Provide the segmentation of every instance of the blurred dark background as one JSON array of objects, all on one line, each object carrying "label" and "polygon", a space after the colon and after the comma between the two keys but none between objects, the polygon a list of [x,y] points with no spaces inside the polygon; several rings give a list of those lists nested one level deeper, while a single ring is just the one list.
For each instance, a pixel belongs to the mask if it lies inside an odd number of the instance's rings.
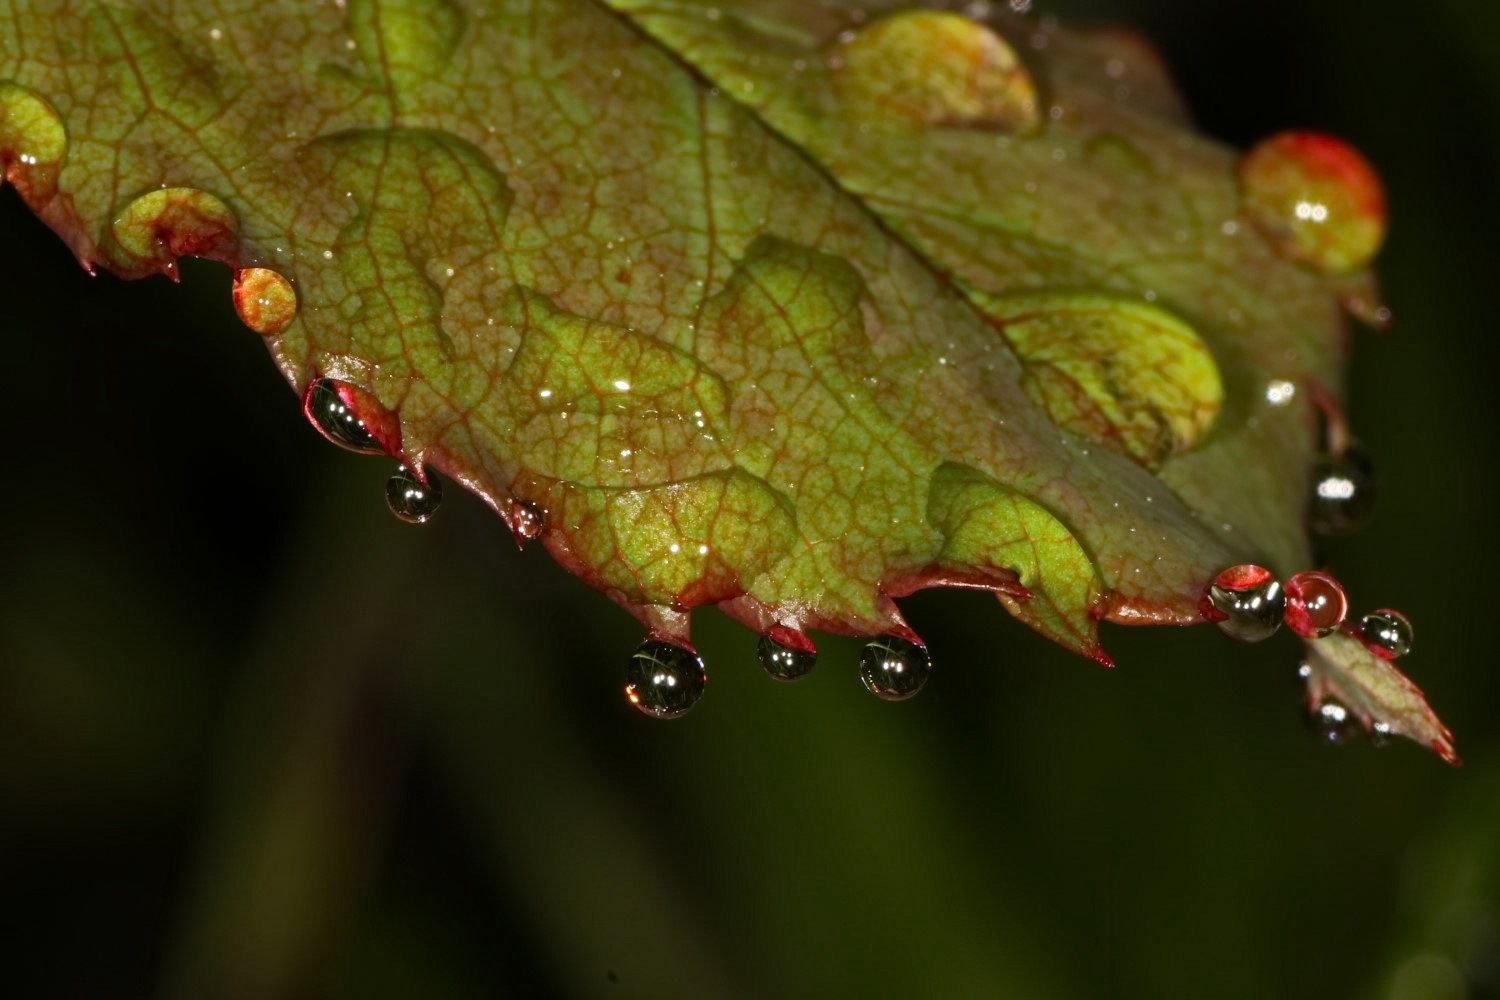
[{"label": "blurred dark background", "polygon": [[1391,236],[1378,268],[1398,320],[1394,335],[1357,335],[1349,412],[1383,472],[1382,507],[1366,532],[1323,549],[1359,606],[1395,605],[1418,625],[1409,669],[1455,732],[1467,766],[1453,771],[1411,744],[1319,746],[1300,721],[1293,638],[1245,649],[1205,629],[1106,629],[1114,672],[1051,648],[978,594],[926,592],[903,603],[940,669],[921,697],[895,707],[865,695],[854,676],[858,643],[829,638],[816,671],[798,685],[775,685],[758,670],[752,637],[712,611],[694,617],[713,682],[702,706],[673,725],[641,718],[618,693],[639,626],[535,550],[518,554],[499,520],[457,488],[428,527],[400,525],[383,508],[384,463],[336,451],[307,428],[285,384],[231,310],[225,269],[189,260],[183,283],[88,278],[8,190],[0,194],[0,296],[6,322],[0,436],[15,481],[0,497],[0,839],[0,992],[17,997],[973,996],[1047,998],[1300,997],[1423,1000],[1500,997],[1500,675],[1490,646],[1496,539],[1496,168],[1500,163],[1500,7],[1449,0],[1416,5],[1385,0],[1038,0],[1044,13],[1133,25],[1160,45],[1205,130],[1241,146],[1287,126],[1325,129],[1351,139],[1381,169],[1391,199]]}]

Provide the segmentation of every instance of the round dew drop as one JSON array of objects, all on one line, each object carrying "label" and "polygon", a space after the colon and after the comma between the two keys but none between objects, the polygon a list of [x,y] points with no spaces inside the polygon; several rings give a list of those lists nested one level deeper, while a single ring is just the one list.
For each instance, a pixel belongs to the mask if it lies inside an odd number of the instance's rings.
[{"label": "round dew drop", "polygon": [[1308,713],[1308,722],[1320,742],[1332,745],[1342,745],[1360,732],[1359,723],[1353,712],[1337,699],[1327,698]]},{"label": "round dew drop", "polygon": [[308,395],[306,410],[316,427],[327,439],[344,448],[361,454],[374,455],[384,454],[385,450],[348,406],[339,391],[336,382],[330,379],[320,379],[313,386]]},{"label": "round dew drop", "polygon": [[1208,589],[1205,617],[1215,622],[1223,633],[1239,641],[1256,642],[1269,638],[1279,628],[1286,610],[1286,598],[1281,585],[1267,569],[1250,563],[1228,568],[1218,575]]},{"label": "round dew drop", "polygon": [[1377,656],[1386,659],[1394,659],[1408,653],[1412,647],[1414,632],[1410,621],[1401,613],[1392,609],[1380,609],[1363,617],[1360,623],[1360,635],[1366,647]]},{"label": "round dew drop", "polygon": [[425,484],[410,470],[403,465],[391,476],[386,485],[386,499],[391,512],[399,519],[407,523],[422,524],[430,520],[440,506],[442,499],[442,488],[437,476],[429,474],[429,481]]},{"label": "round dew drop", "polygon": [[768,675],[775,679],[783,681],[794,681],[807,675],[816,664],[816,653],[795,649],[779,642],[767,635],[761,635],[758,644],[758,657],[761,665]]},{"label": "round dew drop", "polygon": [[1363,448],[1351,443],[1338,458],[1324,457],[1314,468],[1308,520],[1313,530],[1324,535],[1346,535],[1358,530],[1367,522],[1374,508],[1377,492],[1377,480],[1372,462]]},{"label": "round dew drop", "polygon": [[661,719],[677,719],[693,708],[701,697],[706,684],[706,673],[701,657],[685,647],[665,641],[648,639],[639,646],[627,664],[625,692],[629,701],[644,714]]},{"label": "round dew drop", "polygon": [[925,685],[931,670],[931,661],[926,647],[897,636],[887,634],[876,638],[866,645],[862,651],[859,671],[861,680],[867,689],[884,700],[897,701],[914,696]]},{"label": "round dew drop", "polygon": [[1342,624],[1348,614],[1348,601],[1342,585],[1329,574],[1315,571],[1297,573],[1289,578],[1284,587],[1286,603],[1284,621],[1293,632],[1305,638],[1320,638],[1330,634]]},{"label": "round dew drop", "polygon": [[1342,140],[1317,132],[1293,131],[1275,134],[1253,147],[1240,163],[1239,174],[1240,193],[1246,215],[1280,253],[1334,273],[1351,273],[1369,265],[1384,239],[1386,219],[1385,196],[1378,175],[1360,153]]}]

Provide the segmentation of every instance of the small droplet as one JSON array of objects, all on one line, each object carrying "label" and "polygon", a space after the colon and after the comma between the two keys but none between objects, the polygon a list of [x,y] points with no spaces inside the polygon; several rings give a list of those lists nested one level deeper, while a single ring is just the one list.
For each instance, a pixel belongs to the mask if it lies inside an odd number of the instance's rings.
[{"label": "small droplet", "polygon": [[425,484],[409,469],[402,465],[389,479],[386,486],[386,498],[390,509],[395,516],[406,523],[425,524],[438,509],[442,500],[442,488],[440,480],[436,476],[429,474],[429,481]]},{"label": "small droplet", "polygon": [[536,504],[517,499],[512,499],[509,506],[507,520],[519,547],[540,536],[545,527],[545,514]]},{"label": "small droplet", "polygon": [[758,656],[763,669],[773,678],[784,681],[793,681],[806,676],[812,669],[816,661],[816,653],[792,648],[779,642],[767,635],[761,635],[758,645]]},{"label": "small droplet", "polygon": [[1378,175],[1359,152],[1338,138],[1315,132],[1282,132],[1261,142],[1246,155],[1239,169],[1240,188],[1246,214],[1280,252],[1330,272],[1347,273],[1367,266],[1383,242],[1386,216],[1384,193]]},{"label": "small droplet", "polygon": [[1390,724],[1383,721],[1375,721],[1372,725],[1369,732],[1369,742],[1373,747],[1380,748],[1387,746],[1396,735],[1394,729]]},{"label": "small droplet", "polygon": [[1342,585],[1329,574],[1316,571],[1307,571],[1292,575],[1285,584],[1285,623],[1295,633],[1306,638],[1319,638],[1330,634],[1342,624],[1348,613],[1348,600]]},{"label": "small droplet", "polygon": [[694,708],[706,686],[706,673],[701,658],[686,647],[665,641],[648,639],[639,646],[627,665],[625,693],[630,702],[643,713],[659,719],[674,719]]},{"label": "small droplet", "polygon": [[1367,522],[1374,508],[1378,489],[1373,464],[1363,448],[1351,443],[1338,458],[1323,458],[1313,472],[1309,519],[1312,530],[1325,535],[1342,535],[1354,532]]},{"label": "small droplet", "polygon": [[1307,715],[1309,724],[1320,741],[1330,745],[1342,745],[1360,732],[1360,725],[1354,714],[1343,704],[1334,698],[1326,698]]},{"label": "small droplet", "polygon": [[1261,641],[1273,635],[1281,624],[1287,601],[1280,584],[1266,568],[1250,564],[1243,564],[1224,570],[1210,585],[1207,597],[1208,607],[1204,608],[1205,616],[1216,623],[1222,632],[1234,639],[1247,642]]},{"label": "small droplet", "polygon": [[339,446],[361,454],[373,455],[384,454],[384,449],[349,407],[340,393],[336,381],[329,379],[320,379],[310,389],[305,407],[307,415],[326,438]]},{"label": "small droplet", "polygon": [[1414,632],[1411,623],[1403,614],[1392,609],[1380,609],[1362,617],[1360,624],[1360,635],[1367,648],[1376,655],[1386,659],[1394,659],[1409,653],[1413,642]]},{"label": "small droplet", "polygon": [[931,662],[926,647],[894,635],[887,634],[878,637],[866,645],[862,651],[860,665],[860,678],[867,689],[879,697],[889,701],[903,700],[916,694],[926,682],[931,669]]}]

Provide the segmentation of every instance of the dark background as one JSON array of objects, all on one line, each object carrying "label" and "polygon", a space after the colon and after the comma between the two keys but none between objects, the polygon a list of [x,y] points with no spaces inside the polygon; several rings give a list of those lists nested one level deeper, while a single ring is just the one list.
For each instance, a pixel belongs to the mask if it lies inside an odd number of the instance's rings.
[{"label": "dark background", "polygon": [[183,285],[86,277],[8,189],[0,194],[0,309],[4,317],[0,437],[9,483],[0,500],[0,824],[0,992],[19,997],[426,997],[567,996],[1296,997],[1448,1000],[1500,997],[1500,691],[1495,660],[1496,257],[1500,18],[1495,7],[1458,1],[1053,0],[1044,11],[1134,25],[1159,43],[1206,131],[1241,145],[1288,126],[1345,135],[1380,167],[1391,199],[1391,237],[1378,267],[1398,320],[1395,334],[1356,336],[1350,417],[1383,471],[1383,504],[1368,530],[1324,549],[1358,606],[1395,605],[1417,623],[1417,650],[1404,662],[1455,732],[1467,766],[1453,771],[1413,745],[1321,747],[1301,725],[1293,638],[1242,648],[1205,629],[1105,629],[1114,672],[1048,646],[978,594],[926,592],[902,603],[940,668],[921,697],[895,707],[863,694],[854,676],[858,643],[829,638],[815,673],[797,686],[771,683],[755,664],[752,637],[712,611],[694,617],[713,682],[702,706],[674,725],[644,720],[618,694],[638,625],[534,550],[518,554],[499,520],[457,488],[427,528],[400,525],[383,508],[384,463],[339,452],[312,433],[258,340],[233,317],[223,267],[187,261]]}]

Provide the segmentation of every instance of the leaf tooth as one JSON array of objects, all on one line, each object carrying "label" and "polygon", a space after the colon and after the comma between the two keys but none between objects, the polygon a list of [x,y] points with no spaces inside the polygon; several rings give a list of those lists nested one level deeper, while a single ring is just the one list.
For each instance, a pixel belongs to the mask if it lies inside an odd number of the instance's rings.
[{"label": "leaf tooth", "polygon": [[1096,609],[1104,589],[1096,567],[1070,530],[1036,501],[1003,486],[980,471],[957,463],[946,463],[937,469],[929,486],[928,520],[945,538],[934,566],[938,573],[958,581],[1007,573],[1023,588],[994,587],[997,597],[1013,616],[1067,648],[1107,665],[1111,662],[1098,642]]}]

